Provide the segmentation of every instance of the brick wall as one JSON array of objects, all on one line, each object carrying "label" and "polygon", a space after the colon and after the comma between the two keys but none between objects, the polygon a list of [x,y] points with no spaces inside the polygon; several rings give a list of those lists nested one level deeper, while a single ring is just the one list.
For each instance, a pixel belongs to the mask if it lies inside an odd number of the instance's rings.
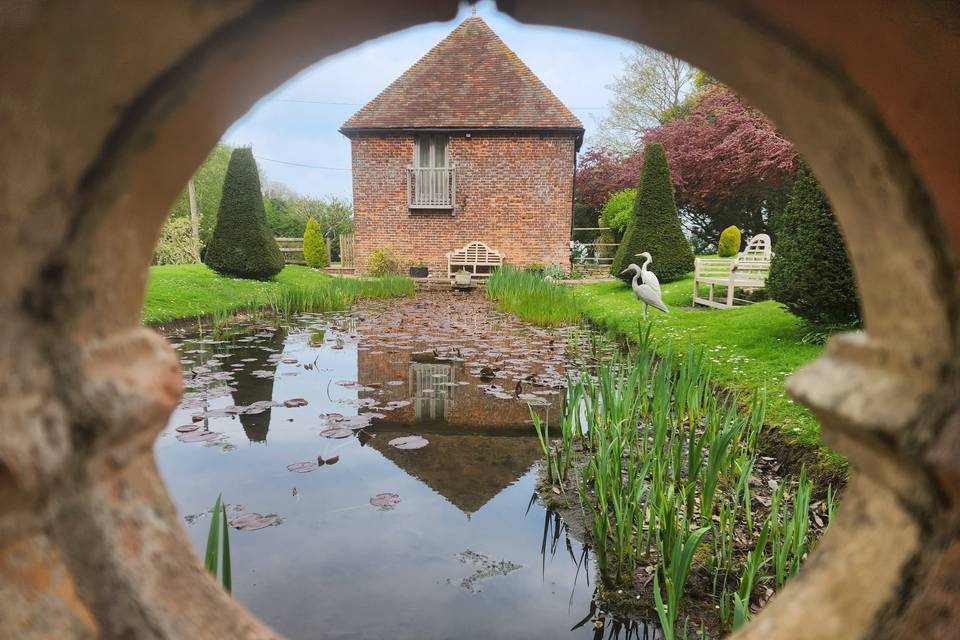
[{"label": "brick wall", "polygon": [[407,205],[405,168],[412,164],[414,137],[404,135],[355,137],[352,142],[353,192],[356,230],[355,237],[356,264],[362,270],[372,249],[390,247],[406,266],[421,260],[429,266],[432,274],[446,273],[446,253],[477,239],[503,254],[508,265],[523,266],[532,262],[560,264],[568,268],[575,145],[573,137],[547,134],[506,135],[475,133],[469,139],[463,134],[451,135],[449,146],[450,162],[457,166],[456,206],[453,211],[410,210]]}]

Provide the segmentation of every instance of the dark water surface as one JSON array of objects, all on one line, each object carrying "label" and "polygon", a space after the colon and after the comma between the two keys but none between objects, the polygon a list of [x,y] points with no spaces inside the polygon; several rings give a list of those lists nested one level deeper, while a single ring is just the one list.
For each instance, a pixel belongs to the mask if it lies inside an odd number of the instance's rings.
[{"label": "dark water surface", "polygon": [[[291,638],[594,638],[596,633],[589,615],[594,588],[592,558],[558,519],[532,500],[540,448],[529,420],[528,401],[543,417],[555,418],[563,380],[590,348],[577,331],[532,329],[494,310],[477,295],[433,294],[412,299],[361,303],[348,313],[303,315],[283,326],[270,320],[236,327],[224,335],[172,338],[182,357],[188,393],[155,446],[160,469],[199,555],[203,553],[212,505],[222,491],[231,518],[246,512],[277,515],[276,524],[255,531],[230,530],[234,597],[275,629]],[[421,449],[401,450],[388,444],[392,438],[420,434],[430,442]],[[306,474],[288,471],[288,464],[317,461],[317,457],[340,459]],[[370,498],[385,493],[400,495],[392,510],[375,507]],[[335,439],[320,435],[326,428],[349,428],[349,438]],[[285,407],[283,401],[303,397],[306,406]]]}]

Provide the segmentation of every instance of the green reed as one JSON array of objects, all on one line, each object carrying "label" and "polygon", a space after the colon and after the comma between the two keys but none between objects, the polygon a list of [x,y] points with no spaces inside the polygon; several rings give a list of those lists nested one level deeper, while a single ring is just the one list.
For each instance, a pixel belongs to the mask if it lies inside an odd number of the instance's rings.
[{"label": "green reed", "polygon": [[[746,541],[755,541],[754,498],[750,485],[766,403],[764,391],[753,393],[751,403],[742,409],[735,396],[723,391],[713,380],[703,352],[689,345],[685,351],[666,349],[657,357],[647,329],[640,332],[637,349],[604,362],[592,376],[585,373],[569,382],[560,417],[561,429],[556,443],[537,417],[533,419],[547,462],[547,481],[561,487],[568,481],[576,488],[584,518],[593,539],[600,576],[609,586],[630,585],[639,566],[654,566],[656,608],[668,637],[675,635],[687,578],[693,570],[709,580],[725,627],[747,619],[753,589],[762,583],[779,589],[795,574],[810,546],[809,511],[812,484],[802,471],[795,490],[782,483],[771,500],[771,513],[763,522],[755,548],[746,551]],[[586,458],[573,474],[572,445],[579,441]],[[827,510],[832,517],[833,493],[828,493]]]},{"label": "green reed", "polygon": [[516,314],[526,321],[542,326],[547,326],[577,322],[581,316],[578,303],[569,288],[546,279],[537,274],[506,267],[502,267],[493,272],[486,282],[485,292],[487,297],[497,301],[500,308]]},{"label": "green reed", "polygon": [[231,564],[229,538],[229,526],[227,520],[225,503],[222,503],[222,494],[217,497],[212,511],[211,520],[206,547],[204,564],[206,569],[211,573],[215,580],[219,578],[224,589],[229,593],[231,592]]}]

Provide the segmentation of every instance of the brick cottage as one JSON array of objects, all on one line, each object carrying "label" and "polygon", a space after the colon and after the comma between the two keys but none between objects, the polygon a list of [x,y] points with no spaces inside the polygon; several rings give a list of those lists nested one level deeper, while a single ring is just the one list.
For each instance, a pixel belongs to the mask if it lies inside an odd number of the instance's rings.
[{"label": "brick cottage", "polygon": [[447,254],[477,240],[502,255],[506,264],[521,267],[532,263],[569,265],[575,161],[584,133],[582,124],[479,17],[470,17],[344,124],[339,131],[351,139],[355,234],[354,238],[355,264],[362,272],[373,249],[390,249],[406,267],[423,261],[434,276],[447,274]]}]

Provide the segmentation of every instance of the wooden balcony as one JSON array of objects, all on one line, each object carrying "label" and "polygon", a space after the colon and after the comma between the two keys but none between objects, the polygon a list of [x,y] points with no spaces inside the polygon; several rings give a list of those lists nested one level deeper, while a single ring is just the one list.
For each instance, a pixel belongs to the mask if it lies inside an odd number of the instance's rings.
[{"label": "wooden balcony", "polygon": [[456,167],[427,168],[421,167],[407,167],[406,172],[408,204],[409,209],[445,209],[452,210],[456,201]]}]

